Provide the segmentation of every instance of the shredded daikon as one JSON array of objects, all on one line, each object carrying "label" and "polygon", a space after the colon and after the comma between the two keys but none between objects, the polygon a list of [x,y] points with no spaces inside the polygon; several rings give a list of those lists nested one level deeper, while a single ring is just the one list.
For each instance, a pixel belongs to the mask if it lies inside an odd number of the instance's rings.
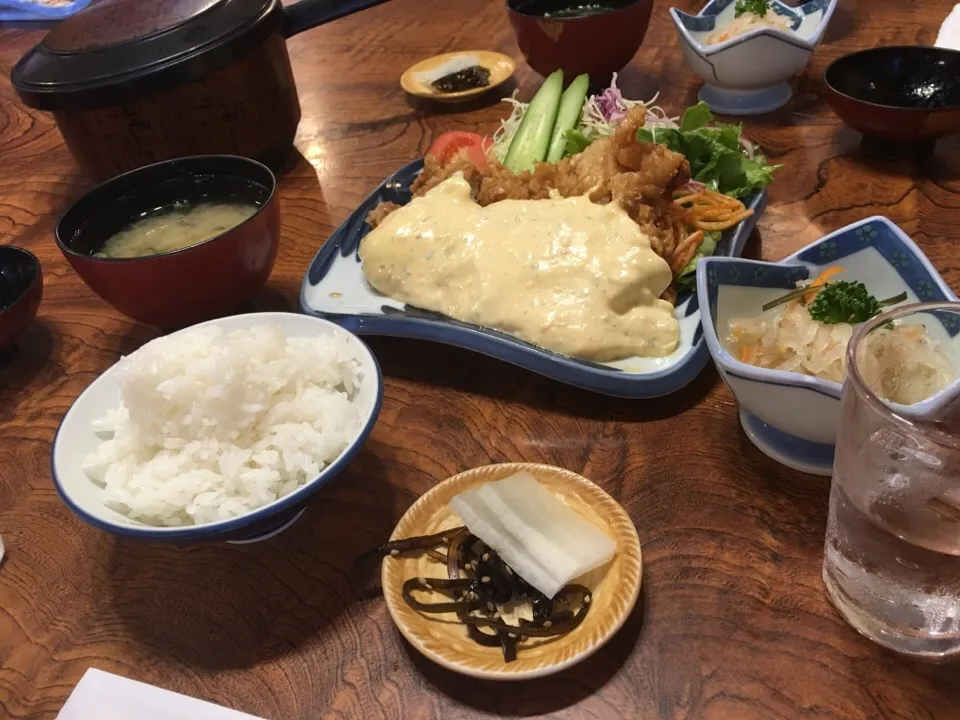
[{"label": "shredded daikon", "polygon": [[[846,374],[846,350],[856,326],[848,323],[825,324],[812,319],[807,308],[796,301],[774,312],[750,318],[735,318],[730,321],[728,341],[737,348],[741,360],[759,367],[800,373],[842,383]],[[951,382],[955,375],[951,362],[928,335],[924,325],[898,325],[878,328],[865,338],[858,356],[858,367],[866,384],[882,398],[903,404],[913,404],[930,397]]]}]

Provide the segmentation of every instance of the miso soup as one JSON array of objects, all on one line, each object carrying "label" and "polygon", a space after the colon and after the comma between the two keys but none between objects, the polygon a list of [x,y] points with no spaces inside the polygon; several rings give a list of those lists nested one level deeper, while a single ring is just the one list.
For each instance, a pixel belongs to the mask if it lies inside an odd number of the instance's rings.
[{"label": "miso soup", "polygon": [[235,227],[251,217],[259,210],[259,206],[253,203],[204,201],[194,202],[181,201],[155,209],[143,214],[119,232],[108,238],[95,256],[103,258],[136,258],[168,253],[192,246],[217,236]]}]

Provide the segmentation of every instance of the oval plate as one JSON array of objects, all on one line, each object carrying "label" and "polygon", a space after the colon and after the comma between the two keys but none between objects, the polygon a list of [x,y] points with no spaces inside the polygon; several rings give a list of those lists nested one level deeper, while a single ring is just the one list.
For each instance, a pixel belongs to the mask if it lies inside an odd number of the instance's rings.
[{"label": "oval plate", "polygon": [[[500,53],[488,51],[459,51],[434,56],[418,62],[403,73],[400,82],[404,90],[412,95],[445,103],[455,103],[467,101],[485,93],[509,79],[515,71],[515,62],[509,57]],[[427,72],[453,59],[462,56],[475,56],[480,65],[490,71],[490,83],[483,87],[448,93],[441,93],[429,85],[421,82],[415,77],[418,73]]]},{"label": "oval plate", "polygon": [[[629,398],[650,398],[663,396],[678,390],[694,379],[710,359],[700,323],[700,313],[695,294],[681,293],[674,311],[680,326],[680,342],[673,354],[660,358],[631,358],[603,364],[572,358],[535,346],[507,333],[463,322],[435,313],[408,306],[375,292],[365,280],[358,251],[360,242],[370,229],[365,220],[369,212],[381,202],[390,201],[402,206],[411,200],[410,186],[423,167],[423,160],[417,160],[402,168],[386,180],[354,211],[317,252],[303,281],[299,301],[300,311],[332,321],[355,333],[415,338],[445,343],[476,351],[506,361],[561,382],[608,395]],[[766,202],[766,193],[761,191],[744,202],[755,213],[722,235],[713,256],[738,257]]]},{"label": "oval plate", "polygon": [[402,599],[402,584],[411,577],[447,577],[445,567],[423,555],[388,557],[382,563],[382,587],[389,612],[404,637],[423,655],[448,669],[477,678],[497,680],[522,680],[553,674],[580,662],[598,650],[622,627],[637,601],[642,579],[641,547],[633,522],[622,507],[596,484],[573,472],[552,466],[526,463],[508,463],[481,467],[458,474],[432,488],[407,510],[392,534],[391,540],[434,533],[463,524],[447,504],[456,494],[527,470],[550,491],[613,538],[617,544],[616,556],[608,565],[588,573],[577,581],[593,590],[592,606],[583,623],[571,633],[544,641],[528,640],[518,644],[517,660],[505,664],[500,647],[484,647],[472,642],[453,614],[422,614],[410,608]]}]

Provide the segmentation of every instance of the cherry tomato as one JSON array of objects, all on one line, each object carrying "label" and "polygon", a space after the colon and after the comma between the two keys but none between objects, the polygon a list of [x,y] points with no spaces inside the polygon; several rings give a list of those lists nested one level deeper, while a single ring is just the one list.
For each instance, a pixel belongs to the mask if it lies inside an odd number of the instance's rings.
[{"label": "cherry tomato", "polygon": [[493,144],[492,138],[465,131],[449,131],[442,134],[437,138],[429,149],[428,154],[434,157],[441,166],[446,165],[458,155],[463,154],[482,171],[487,166],[486,153],[487,149]]}]

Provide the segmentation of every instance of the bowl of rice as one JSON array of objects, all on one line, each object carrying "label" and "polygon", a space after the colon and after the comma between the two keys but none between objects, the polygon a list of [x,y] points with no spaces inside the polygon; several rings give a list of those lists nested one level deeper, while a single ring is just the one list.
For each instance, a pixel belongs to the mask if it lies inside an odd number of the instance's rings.
[{"label": "bowl of rice", "polygon": [[[809,299],[787,302],[765,310],[764,305],[804,287],[862,283],[872,296],[896,304],[957,300],[955,295],[920,250],[901,229],[885,217],[871,217],[841,229],[776,263],[728,258],[704,258],[697,267],[697,293],[704,337],[719,374],[738,402],[741,423],[749,439],[763,452],[783,464],[800,471],[827,476],[831,475],[845,368],[846,346],[858,324],[850,323],[827,324],[814,319]],[[878,336],[877,354],[910,369],[905,382],[874,390],[892,402],[909,405],[932,395],[953,378],[960,367],[960,333],[929,322],[919,330],[896,327]]]},{"label": "bowl of rice", "polygon": [[341,472],[362,446],[374,426],[382,400],[382,376],[373,354],[356,336],[328,321],[291,313],[252,313],[209,321],[151,341],[104,372],[77,399],[62,420],[54,440],[51,459],[52,474],[56,489],[70,509],[86,522],[115,534],[150,539],[253,541],[274,535],[299,518],[309,497]]}]

